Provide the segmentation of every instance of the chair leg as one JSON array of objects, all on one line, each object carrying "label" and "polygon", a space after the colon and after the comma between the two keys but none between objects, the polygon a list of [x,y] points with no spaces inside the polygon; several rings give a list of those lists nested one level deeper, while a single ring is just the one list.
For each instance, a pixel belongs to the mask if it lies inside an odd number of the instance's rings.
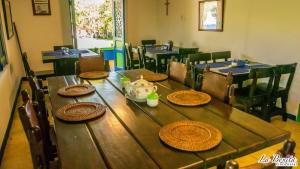
[{"label": "chair leg", "polygon": [[283,121],[287,121],[288,116],[287,111],[286,105],[287,99],[284,97],[281,98],[282,110],[282,119]]},{"label": "chair leg", "polygon": [[271,112],[271,106],[269,105],[263,105],[262,107],[263,117],[265,121],[270,122],[271,122],[271,115],[270,110]]}]

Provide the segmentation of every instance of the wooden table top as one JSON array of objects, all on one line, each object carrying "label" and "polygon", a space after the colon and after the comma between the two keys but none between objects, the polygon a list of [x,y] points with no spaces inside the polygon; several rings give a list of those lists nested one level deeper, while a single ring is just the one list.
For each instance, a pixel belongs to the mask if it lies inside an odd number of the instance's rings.
[{"label": "wooden table top", "polygon": [[79,56],[80,53],[82,57],[87,56],[96,56],[100,55],[90,50],[84,49],[85,50],[75,49],[70,49],[69,53],[65,54],[62,50],[54,51],[42,51],[42,57],[43,63],[50,63],[55,61],[56,60],[61,59],[76,58],[80,57]]},{"label": "wooden table top", "polygon": [[[159,105],[155,108],[150,108],[144,103],[137,103],[126,100],[124,96],[120,82],[120,77],[125,75],[132,80],[137,79],[141,72],[147,73],[147,70],[133,70],[124,72],[112,72],[108,78],[104,80],[81,80],[75,76],[65,76],[48,78],[50,98],[54,114],[61,106],[72,103],[79,102],[94,102],[101,103],[107,106],[106,114],[102,117],[94,120],[83,123],[69,123],[63,122],[55,118],[54,122],[57,138],[57,144],[60,158],[63,169],[89,169],[112,168],[116,169],[173,168],[204,168],[222,164],[230,159],[240,157],[286,140],[290,137],[290,133],[275,127],[275,126],[214,99],[208,105],[197,107],[183,107],[174,105],[168,102],[166,98],[168,94],[175,90],[188,89],[184,86],[171,80],[155,83],[158,87],[158,92],[161,96]],[[181,120],[193,120],[205,122],[218,128],[223,133],[223,139],[220,145],[213,149],[208,151],[192,153],[176,150],[168,146],[161,142],[158,135],[159,131],[163,126]],[[96,87],[96,93],[87,96],[72,98],[65,98],[58,95],[57,92],[61,87],[80,83],[91,84]]]}]

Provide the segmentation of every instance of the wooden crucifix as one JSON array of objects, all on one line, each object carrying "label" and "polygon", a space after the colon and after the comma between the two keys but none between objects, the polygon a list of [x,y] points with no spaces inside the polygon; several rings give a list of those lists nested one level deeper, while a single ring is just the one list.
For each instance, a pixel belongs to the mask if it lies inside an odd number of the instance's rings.
[{"label": "wooden crucifix", "polygon": [[166,14],[168,17],[169,11],[169,7],[170,3],[169,0],[166,0],[166,4],[165,2],[166,8]]}]

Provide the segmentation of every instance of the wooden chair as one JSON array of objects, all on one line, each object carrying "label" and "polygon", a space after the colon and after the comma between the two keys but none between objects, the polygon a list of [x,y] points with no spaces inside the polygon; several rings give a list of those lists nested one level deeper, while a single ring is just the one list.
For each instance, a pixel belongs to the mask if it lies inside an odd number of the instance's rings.
[{"label": "wooden chair", "polygon": [[179,52],[180,58],[179,58],[182,63],[185,63],[186,62],[186,58],[188,58],[189,54],[194,54],[198,52],[199,48],[179,48]]},{"label": "wooden chair", "polygon": [[199,74],[197,80],[199,82],[201,91],[202,91],[209,94],[214,97],[226,103],[231,103],[231,99],[234,94],[234,87],[232,83],[233,83],[233,77],[232,73],[230,73],[226,76],[225,76],[206,70],[203,74]]},{"label": "wooden chair", "polygon": [[101,52],[100,56],[96,56],[82,57],[76,62],[75,63],[75,74],[78,75],[81,73],[95,71],[110,71],[109,64],[110,63],[106,60],[104,60],[103,52],[102,54]]},{"label": "wooden chair", "polygon": [[126,68],[127,70],[132,69],[137,69],[141,68],[141,64],[139,58],[138,60],[134,58],[132,49],[132,45],[129,43],[125,43],[126,55]]},{"label": "wooden chair", "polygon": [[[34,169],[55,169],[59,168],[59,163],[57,158],[57,154],[52,152],[49,152],[46,146],[44,135],[42,131],[42,128],[40,124],[40,121],[38,113],[38,104],[33,103],[31,100],[27,100],[27,103],[23,106],[18,108],[20,118],[25,132],[30,145],[30,149],[33,163]],[[25,98],[29,96],[27,96],[22,97]]]},{"label": "wooden chair", "polygon": [[[278,167],[275,166],[276,165],[271,163],[263,164],[257,163],[253,164],[243,167],[240,168],[238,163],[237,162],[233,160],[230,160],[226,162],[225,169],[261,169],[277,169]],[[282,157],[295,156],[295,155],[294,151],[296,146],[296,142],[293,140],[287,140],[284,144],[284,145],[282,149],[278,150],[276,154]],[[283,167],[279,167],[280,169],[290,169],[293,167],[285,167],[281,166]]]},{"label": "wooden chair", "polygon": [[50,70],[48,71],[44,71],[34,72],[31,68],[28,62],[28,57],[26,52],[22,53],[22,60],[26,76],[35,76],[43,78],[48,76],[52,76],[54,75],[54,71]]},{"label": "wooden chair", "polygon": [[38,89],[37,94],[37,101],[33,101],[29,96],[28,92],[24,90],[21,92],[23,103],[26,109],[32,105],[36,105],[35,110],[35,115],[37,118],[41,132],[43,141],[44,149],[47,159],[53,160],[57,155],[56,146],[56,138],[55,134],[54,127],[50,125],[48,118],[49,116],[45,101],[45,97],[43,91]]},{"label": "wooden chair", "polygon": [[[271,116],[282,115],[282,118],[285,122],[287,119],[287,113],[286,106],[291,85],[293,80],[297,65],[297,63],[292,63],[294,64],[278,65],[276,66],[275,71],[275,76],[274,83],[271,95],[270,106],[270,110],[269,115]],[[282,77],[283,75],[287,75],[289,76],[287,80],[287,82],[284,87],[281,87],[280,85],[282,81]],[[264,91],[264,90],[268,84],[264,83],[260,85],[259,84],[258,88]],[[281,103],[281,109],[276,106],[277,99],[279,99],[280,97]]]},{"label": "wooden chair", "polygon": [[39,79],[35,76],[28,76],[26,77],[29,82],[29,83],[31,90],[32,94],[31,92],[32,100],[36,101],[37,96],[36,98],[36,96],[37,90],[41,89],[45,94],[48,94],[48,88],[47,86],[43,86],[43,82],[42,79]]},{"label": "wooden chair", "polygon": [[156,64],[155,60],[146,56],[145,57],[145,52],[146,52],[144,47],[143,46],[139,46],[138,49],[138,53],[142,67],[143,68],[150,70],[154,72],[156,71]]},{"label": "wooden chair", "polygon": [[167,67],[167,75],[170,77],[168,78],[178,82],[190,87],[194,87],[194,80],[192,78],[193,76],[189,66],[185,64],[180,62],[176,62],[175,60],[171,60]]},{"label": "wooden chair", "polygon": [[141,40],[141,44],[144,46],[155,46],[156,44],[156,40]]},{"label": "wooden chair", "polygon": [[72,45],[62,45],[60,46],[53,46],[53,49],[54,51],[61,50],[61,48],[66,47],[64,48],[74,49],[74,46]]},{"label": "wooden chair", "polygon": [[[263,119],[267,121],[271,121],[270,120],[268,113],[268,104],[267,104],[270,99],[271,94],[272,90],[272,85],[274,78],[274,68],[272,67],[270,68],[263,68],[251,69],[249,75],[249,79],[251,79],[252,83],[248,86],[244,88],[239,88],[235,90],[235,102],[233,105],[238,108],[240,108],[247,112],[252,113],[250,112],[254,113],[254,111],[253,111],[255,107],[260,107],[262,111],[263,115]],[[265,80],[263,79],[268,79],[268,81],[266,87],[262,93],[258,88],[258,82],[260,79]]]},{"label": "wooden chair", "polygon": [[218,60],[223,59],[221,60],[228,61],[229,58],[231,58],[231,51],[225,51],[223,52],[213,52],[212,55],[213,62],[216,63],[217,61]]},{"label": "wooden chair", "polygon": [[211,59],[211,53],[205,53],[200,52],[193,54],[189,54],[188,56],[187,63],[193,65],[200,64],[204,62],[206,65]]}]

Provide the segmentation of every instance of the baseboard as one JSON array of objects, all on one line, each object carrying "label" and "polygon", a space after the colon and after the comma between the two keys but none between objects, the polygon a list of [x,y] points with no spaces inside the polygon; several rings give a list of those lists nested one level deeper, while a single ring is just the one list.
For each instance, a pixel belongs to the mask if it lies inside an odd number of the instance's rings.
[{"label": "baseboard", "polygon": [[9,121],[8,126],[5,133],[2,145],[1,144],[0,155],[0,165],[1,167],[2,159],[4,154],[8,139],[9,139],[9,136],[13,121],[14,117],[14,111],[15,113],[17,103],[18,97],[20,93],[22,83],[24,80],[28,80],[24,77],[22,77],[19,83],[19,85],[15,98],[12,110]]}]

